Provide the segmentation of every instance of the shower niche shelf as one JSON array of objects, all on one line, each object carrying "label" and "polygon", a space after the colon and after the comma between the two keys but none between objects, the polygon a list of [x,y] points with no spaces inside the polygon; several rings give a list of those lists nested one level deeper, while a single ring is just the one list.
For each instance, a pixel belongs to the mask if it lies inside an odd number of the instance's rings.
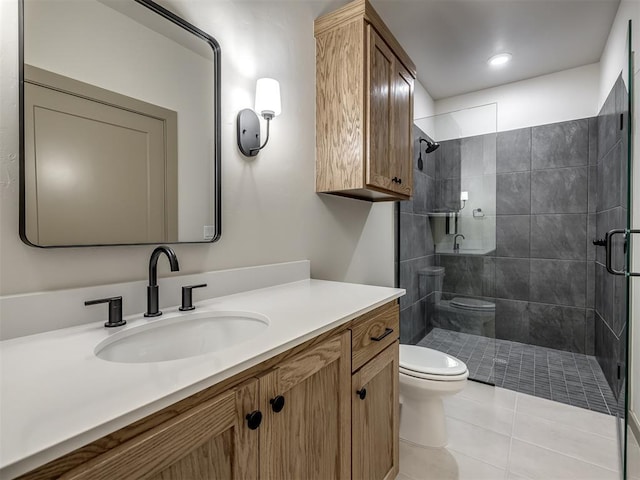
[{"label": "shower niche shelf", "polygon": [[427,212],[431,226],[433,232],[442,232],[447,235],[454,235],[459,233],[459,227],[460,211],[452,211],[448,212]]}]

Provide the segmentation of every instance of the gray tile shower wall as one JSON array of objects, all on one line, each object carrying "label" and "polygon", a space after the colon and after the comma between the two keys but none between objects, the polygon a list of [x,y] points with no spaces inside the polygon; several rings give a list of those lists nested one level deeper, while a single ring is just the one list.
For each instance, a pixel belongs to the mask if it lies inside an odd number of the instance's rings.
[{"label": "gray tile shower wall", "polygon": [[[616,228],[625,228],[627,224],[627,173],[628,151],[626,123],[628,116],[628,92],[620,75],[608,96],[597,118],[598,131],[597,160],[595,168],[597,173],[595,215],[595,231],[598,238],[603,238],[607,231]],[[605,249],[598,247],[595,253],[595,265],[593,290],[595,311],[594,319],[595,327],[595,355],[616,397],[621,398],[622,382],[626,351],[626,278],[610,275],[605,268]],[[623,266],[624,258],[622,237],[615,237],[613,244],[613,259],[614,267],[619,269]]]},{"label": "gray tile shower wall", "polygon": [[[435,299],[435,287],[428,277],[420,274],[422,270],[435,264],[434,244],[427,212],[434,211],[436,204],[436,169],[443,169],[443,164],[438,167],[434,153],[426,154],[424,143],[420,144],[419,138],[431,139],[422,130],[414,126],[414,160],[413,164],[414,194],[412,200],[400,202],[398,211],[400,234],[397,263],[398,267],[398,286],[407,290],[407,294],[400,298],[400,339],[402,343],[418,343],[431,329],[428,320],[431,316]],[[449,174],[455,175],[455,167],[449,167]],[[457,151],[453,149],[454,154],[459,152],[459,145]]]},{"label": "gray tile shower wall", "polygon": [[[435,163],[435,200],[434,211],[455,211],[459,208],[461,185],[461,166],[462,144],[462,140],[451,140],[449,141],[441,142],[441,147],[430,155]],[[479,150],[480,156],[483,150]]]},{"label": "gray tile shower wall", "polygon": [[[619,79],[598,117],[556,123],[493,134],[496,156],[496,250],[486,255],[435,254],[428,212],[450,209],[459,202],[461,156],[477,159],[478,167],[486,160],[486,145],[493,143],[481,136],[441,142],[441,148],[430,154],[422,153],[422,169],[418,168],[419,137],[429,138],[415,126],[414,199],[400,204],[399,286],[407,289],[407,296],[401,299],[401,342],[416,343],[435,326],[440,327],[436,300],[445,302],[457,296],[488,300],[495,303],[495,334],[497,338],[589,355],[596,355],[614,391],[618,391],[617,364],[624,352],[620,342],[624,328],[624,281],[614,279],[604,268],[604,249],[593,245],[591,241],[613,228],[624,226],[626,199],[623,187],[626,182],[626,135],[620,130],[619,109],[626,104],[624,86]],[[431,265],[444,266],[445,274],[441,289],[417,272]],[[615,259],[621,267],[622,245],[618,242]]]},{"label": "gray tile shower wall", "polygon": [[590,241],[596,232],[597,159],[598,122],[595,117],[498,133],[496,141],[496,251],[486,256],[441,254],[436,257],[437,264],[445,267],[443,298],[451,298],[455,295],[486,299],[495,303],[495,333],[497,338],[578,353],[594,354],[595,316],[593,309],[597,277],[593,262],[596,252]]}]

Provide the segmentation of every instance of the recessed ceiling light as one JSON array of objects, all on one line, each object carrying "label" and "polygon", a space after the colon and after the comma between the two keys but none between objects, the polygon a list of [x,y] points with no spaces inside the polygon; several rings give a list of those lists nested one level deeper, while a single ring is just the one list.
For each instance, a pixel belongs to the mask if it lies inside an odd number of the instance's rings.
[{"label": "recessed ceiling light", "polygon": [[487,62],[490,66],[501,66],[507,63],[511,60],[512,56],[510,53],[501,53],[495,55],[490,58]]}]

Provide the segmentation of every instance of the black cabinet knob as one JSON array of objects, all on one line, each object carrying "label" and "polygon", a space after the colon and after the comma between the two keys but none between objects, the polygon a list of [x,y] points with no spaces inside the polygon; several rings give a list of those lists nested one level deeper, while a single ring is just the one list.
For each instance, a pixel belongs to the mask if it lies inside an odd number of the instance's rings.
[{"label": "black cabinet knob", "polygon": [[253,430],[257,429],[260,425],[262,420],[262,414],[260,411],[256,410],[246,415],[246,418],[248,422],[248,428],[252,430]]},{"label": "black cabinet knob", "polygon": [[366,398],[367,391],[366,388],[362,388],[361,390],[357,390],[356,393],[362,401],[363,400]]},{"label": "black cabinet knob", "polygon": [[270,403],[272,406],[272,410],[277,413],[281,411],[284,407],[285,403],[285,399],[283,396],[279,395],[274,398],[270,399]]}]

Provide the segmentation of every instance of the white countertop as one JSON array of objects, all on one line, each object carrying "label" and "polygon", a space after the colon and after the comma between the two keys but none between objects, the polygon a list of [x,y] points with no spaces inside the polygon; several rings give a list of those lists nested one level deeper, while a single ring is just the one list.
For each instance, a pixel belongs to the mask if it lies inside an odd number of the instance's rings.
[{"label": "white countertop", "polygon": [[267,359],[403,295],[405,290],[400,289],[315,280],[305,280],[216,298],[194,303],[198,308],[216,311],[251,311],[267,316],[271,322],[264,334],[220,351],[185,359],[163,362],[130,364],[107,362],[94,356],[94,347],[113,333],[180,314],[175,307],[163,309],[164,315],[155,319],[144,318],[141,314],[126,317],[128,324],[122,328],[107,329],[99,322],[14,339],[0,342],[0,478],[11,478],[26,472],[234,375]]}]

